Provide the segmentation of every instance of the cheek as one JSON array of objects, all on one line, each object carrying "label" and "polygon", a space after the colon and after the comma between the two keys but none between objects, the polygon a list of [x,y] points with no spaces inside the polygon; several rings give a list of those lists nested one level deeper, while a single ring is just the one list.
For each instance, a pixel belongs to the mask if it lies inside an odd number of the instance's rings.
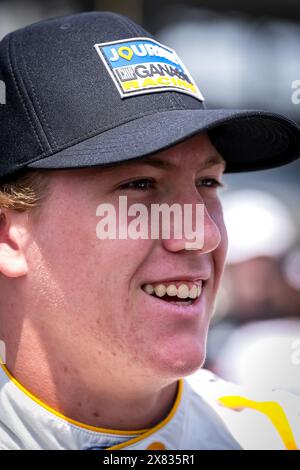
[{"label": "cheek", "polygon": [[53,216],[51,224],[44,224],[42,229],[37,232],[35,242],[32,246],[30,256],[32,277],[37,270],[37,260],[40,259],[38,273],[39,277],[36,281],[41,283],[43,273],[46,280],[44,288],[46,294],[50,295],[50,290],[62,291],[64,300],[72,312],[77,311],[85,311],[87,316],[90,309],[94,315],[96,311],[103,311],[125,302],[128,295],[130,281],[143,258],[145,249],[137,241],[125,240],[99,240],[96,235],[96,218],[87,217],[83,220],[82,214],[73,214],[72,220],[64,216],[64,223],[59,231],[55,229],[58,223]]},{"label": "cheek", "polygon": [[221,276],[223,272],[228,248],[228,237],[223,215],[223,212],[221,202],[218,200],[216,200],[209,209],[210,211],[210,215],[217,227],[220,233],[220,242],[218,246],[212,253],[214,261],[215,267],[215,273],[216,283],[218,284]]},{"label": "cheek", "polygon": [[[147,255],[147,247],[145,241],[125,240],[100,241],[96,256],[101,262],[95,267],[93,278],[89,283],[88,298],[84,303],[90,307],[85,309],[90,318],[85,320],[85,324],[81,326],[86,330],[87,335],[92,345],[91,337],[96,341],[98,350],[103,354],[112,354],[116,357],[123,353],[126,357],[126,351],[131,350],[136,356],[144,341],[143,329],[139,320],[141,312],[137,305],[140,307],[140,294],[135,275]],[[95,289],[90,288],[92,283]],[[104,272],[105,276],[101,277]]]},{"label": "cheek", "polygon": [[105,318],[111,327],[117,328],[122,317],[127,321],[129,313],[132,308],[131,303],[135,294],[136,284],[135,274],[147,255],[147,248],[144,241],[128,240],[97,240],[94,246],[90,246],[89,251],[81,262],[83,264],[80,278],[82,287],[80,292],[86,292],[86,301],[93,312],[96,312],[98,317]]},{"label": "cheek", "polygon": [[222,259],[223,264],[225,261],[226,256],[228,248],[228,236],[226,227],[224,221],[223,216],[221,216],[219,222],[218,220],[218,225],[220,232],[221,236],[221,240],[220,244],[218,248],[219,252],[220,252],[219,255]]},{"label": "cheek", "polygon": [[225,253],[225,257],[228,247],[228,239],[226,227],[225,225],[223,211],[221,202],[218,198],[212,206],[212,217],[219,230],[221,236],[221,240],[219,245],[218,248],[221,252]]}]

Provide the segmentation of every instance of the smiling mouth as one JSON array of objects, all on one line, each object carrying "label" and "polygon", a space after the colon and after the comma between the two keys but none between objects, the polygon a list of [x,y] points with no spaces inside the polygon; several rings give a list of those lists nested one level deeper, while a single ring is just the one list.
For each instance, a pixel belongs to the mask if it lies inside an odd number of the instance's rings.
[{"label": "smiling mouth", "polygon": [[174,304],[178,306],[189,306],[195,303],[200,296],[203,288],[204,281],[198,280],[200,281],[194,282],[173,281],[169,283],[164,283],[144,284],[142,288],[146,294],[157,298],[164,301]]}]

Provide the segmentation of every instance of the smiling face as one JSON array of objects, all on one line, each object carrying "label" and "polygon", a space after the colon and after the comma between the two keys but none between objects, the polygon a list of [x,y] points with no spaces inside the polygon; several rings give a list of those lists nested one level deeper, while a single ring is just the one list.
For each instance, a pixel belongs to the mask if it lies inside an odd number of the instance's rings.
[{"label": "smiling face", "polygon": [[[202,365],[205,355],[206,336],[223,269],[227,246],[227,239],[218,192],[224,167],[220,156],[204,133],[150,157],[104,169],[99,168],[53,172],[50,182],[50,193],[32,229],[31,240],[26,249],[28,272],[26,277],[27,313],[31,326],[38,334],[39,342],[44,344],[47,354],[62,364],[76,362],[78,367],[99,379],[99,371],[110,376],[152,376],[170,380],[191,373]],[[111,203],[117,210],[119,196],[127,196],[129,205],[140,202],[149,208],[154,203],[205,204],[204,244],[201,250],[185,250],[185,239],[149,239],[99,240],[96,236],[96,208],[101,203]],[[192,301],[180,300],[181,305],[163,299],[145,292],[145,286],[156,288],[160,284],[166,287],[186,284],[188,288],[193,288],[196,299]]]}]

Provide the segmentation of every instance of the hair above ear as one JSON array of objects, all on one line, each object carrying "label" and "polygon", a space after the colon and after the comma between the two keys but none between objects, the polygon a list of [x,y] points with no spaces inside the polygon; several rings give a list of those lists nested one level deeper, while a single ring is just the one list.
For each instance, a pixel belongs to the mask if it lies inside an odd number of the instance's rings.
[{"label": "hair above ear", "polygon": [[47,184],[49,177],[47,171],[31,170],[13,179],[8,180],[3,183],[0,183],[0,214],[1,212],[1,208],[15,210],[21,212],[27,211],[39,205],[46,195],[48,186]]}]

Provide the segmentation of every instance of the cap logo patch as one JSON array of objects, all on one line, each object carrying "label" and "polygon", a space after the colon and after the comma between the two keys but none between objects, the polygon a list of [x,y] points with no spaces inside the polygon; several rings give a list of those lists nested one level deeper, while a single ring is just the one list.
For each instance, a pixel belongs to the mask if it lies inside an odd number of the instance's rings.
[{"label": "cap logo patch", "polygon": [[122,98],[154,92],[169,91],[176,91],[190,95],[202,101],[204,99],[194,80],[174,50],[152,39],[139,37],[130,39],[96,44],[94,46],[118,90]]}]

